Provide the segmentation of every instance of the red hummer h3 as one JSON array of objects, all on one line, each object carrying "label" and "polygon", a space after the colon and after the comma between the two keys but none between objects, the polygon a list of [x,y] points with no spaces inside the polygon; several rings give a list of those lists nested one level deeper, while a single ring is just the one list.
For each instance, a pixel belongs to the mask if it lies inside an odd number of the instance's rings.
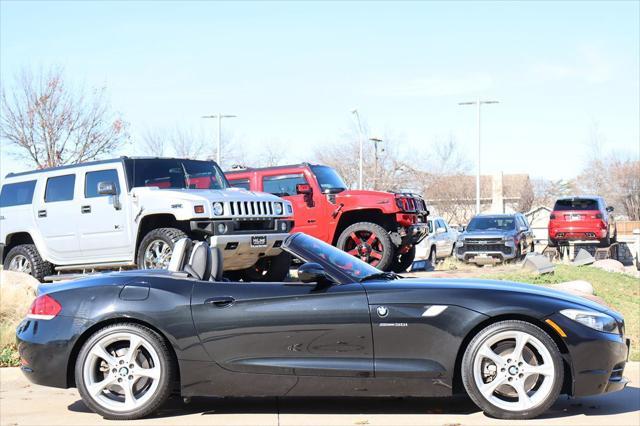
[{"label": "red hummer h3", "polygon": [[349,190],[340,175],[332,167],[304,163],[295,165],[260,168],[244,168],[231,170],[225,173],[232,186],[275,194],[293,203],[295,225],[292,232],[303,232],[329,243],[359,258],[384,271],[403,272],[412,264],[415,256],[415,246],[428,234],[426,218],[429,213],[423,199],[416,194],[360,190]]}]

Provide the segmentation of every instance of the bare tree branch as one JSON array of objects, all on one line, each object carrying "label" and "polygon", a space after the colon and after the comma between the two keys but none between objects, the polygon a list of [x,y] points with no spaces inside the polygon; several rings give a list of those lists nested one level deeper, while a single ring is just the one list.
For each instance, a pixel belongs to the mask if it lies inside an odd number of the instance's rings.
[{"label": "bare tree branch", "polygon": [[126,124],[121,118],[110,111],[103,88],[95,90],[87,96],[81,91],[72,90],[65,85],[62,70],[58,68],[53,68],[48,71],[40,71],[38,75],[26,70],[16,76],[13,90],[8,92],[3,88],[0,100],[2,115],[0,119],[0,135],[5,142],[18,148],[16,156],[39,168],[89,161],[114,151],[128,138]]}]

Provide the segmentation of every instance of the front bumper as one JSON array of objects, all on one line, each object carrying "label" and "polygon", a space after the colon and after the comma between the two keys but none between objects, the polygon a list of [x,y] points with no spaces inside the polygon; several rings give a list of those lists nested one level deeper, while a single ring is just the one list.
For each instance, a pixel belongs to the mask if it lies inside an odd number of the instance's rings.
[{"label": "front bumper", "polygon": [[515,258],[516,256],[515,244],[511,243],[512,244],[501,242],[494,242],[486,244],[471,244],[464,242],[464,245],[458,245],[455,251],[456,257],[458,260],[470,263],[475,263],[479,265],[501,263]]},{"label": "front bumper", "polygon": [[623,390],[629,381],[622,375],[628,358],[630,347],[630,341],[619,334],[604,333],[597,331],[575,322],[558,313],[549,317],[566,332],[567,336],[564,340],[569,351],[565,357],[571,368],[572,383],[570,389],[564,389],[571,395],[577,397],[595,395]]},{"label": "front bumper", "polygon": [[420,223],[411,225],[403,229],[400,233],[401,241],[400,246],[409,245],[416,245],[420,243],[423,239],[427,237],[428,233],[428,227],[426,223]]},{"label": "front bumper", "polygon": [[[221,235],[214,235],[209,237],[209,244],[218,248],[223,256],[223,263],[225,271],[245,269],[254,265],[260,257],[266,257],[275,256],[281,253],[281,246],[288,233],[277,233],[265,234],[256,232],[251,234]],[[253,244],[256,237],[259,237],[261,244],[257,245]]]}]

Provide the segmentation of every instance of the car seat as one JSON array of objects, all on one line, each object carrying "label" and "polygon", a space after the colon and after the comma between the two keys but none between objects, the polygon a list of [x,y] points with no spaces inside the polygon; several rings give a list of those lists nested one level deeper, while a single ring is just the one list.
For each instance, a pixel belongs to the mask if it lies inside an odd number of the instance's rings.
[{"label": "car seat", "polygon": [[185,266],[188,256],[193,244],[191,239],[187,238],[182,238],[175,243],[169,264],[167,270],[175,272],[181,272]]},{"label": "car seat", "polygon": [[211,276],[212,253],[207,243],[202,241],[199,241],[194,244],[189,260],[188,264],[184,266],[183,270],[198,280],[208,281]]},{"label": "car seat", "polygon": [[223,276],[223,257],[221,251],[216,247],[210,247],[211,257],[211,265],[210,280],[218,282],[219,281],[224,281]]}]

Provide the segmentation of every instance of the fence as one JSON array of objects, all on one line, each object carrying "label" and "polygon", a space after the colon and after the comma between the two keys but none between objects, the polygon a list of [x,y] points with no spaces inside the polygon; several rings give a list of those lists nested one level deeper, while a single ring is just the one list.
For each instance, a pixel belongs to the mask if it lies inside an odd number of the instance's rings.
[{"label": "fence", "polygon": [[632,235],[634,229],[640,229],[640,221],[618,221],[616,224],[617,228],[617,231],[618,235]]}]

